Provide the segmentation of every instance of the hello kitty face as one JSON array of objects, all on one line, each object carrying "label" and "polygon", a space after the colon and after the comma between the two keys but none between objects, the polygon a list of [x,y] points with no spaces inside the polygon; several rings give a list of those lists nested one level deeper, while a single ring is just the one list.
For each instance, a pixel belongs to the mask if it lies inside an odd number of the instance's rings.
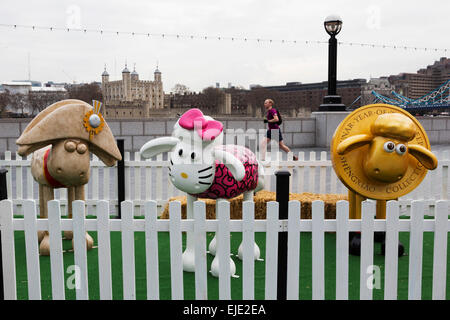
[{"label": "hello kitty face", "polygon": [[180,190],[190,193],[200,193],[207,190],[213,182],[215,174],[215,160],[212,153],[212,147],[217,143],[206,143],[205,146],[201,139],[195,137],[198,135],[194,132],[183,129],[174,131],[178,136],[178,141],[172,150],[169,157],[170,161],[169,172],[169,177],[172,183]]},{"label": "hello kitty face", "polygon": [[146,143],[140,150],[141,154],[144,158],[150,158],[157,154],[165,152],[170,152],[169,178],[176,188],[185,192],[195,194],[206,191],[214,181],[215,171],[215,161],[219,160],[227,166],[238,181],[242,180],[245,174],[245,170],[241,162],[232,154],[223,150],[219,150],[215,147],[222,144],[223,138],[223,129],[221,123],[203,115],[199,109],[191,109],[184,114],[174,126],[174,130],[171,137],[157,138]]}]

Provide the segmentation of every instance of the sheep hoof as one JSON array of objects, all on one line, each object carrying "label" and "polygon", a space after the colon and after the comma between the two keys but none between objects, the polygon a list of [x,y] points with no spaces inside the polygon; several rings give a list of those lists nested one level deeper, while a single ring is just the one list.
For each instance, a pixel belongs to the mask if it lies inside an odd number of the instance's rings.
[{"label": "sheep hoof", "polygon": [[[402,257],[405,253],[404,245],[399,241],[398,246],[398,257]],[[381,255],[385,256],[385,241],[383,241],[381,245]]]},{"label": "sheep hoof", "polygon": [[351,232],[350,233],[349,252],[351,255],[360,256],[361,250],[361,233]]},{"label": "sheep hoof", "polygon": [[92,237],[87,233],[86,234],[86,242],[87,250],[91,250],[93,247],[94,241]]},{"label": "sheep hoof", "polygon": [[[91,250],[93,247],[94,241],[92,237],[86,232],[85,239],[86,237],[86,248],[87,250]],[[72,238],[72,248],[74,248],[74,241]]]},{"label": "sheep hoof", "polygon": [[45,231],[38,231],[38,243],[41,243],[45,235]]},{"label": "sheep hoof", "polygon": [[40,255],[45,256],[49,256],[50,254],[49,236],[48,232],[44,232],[44,235],[39,247],[39,249]]},{"label": "sheep hoof", "polygon": [[72,240],[73,238],[73,231],[64,231],[64,239],[68,240]]}]

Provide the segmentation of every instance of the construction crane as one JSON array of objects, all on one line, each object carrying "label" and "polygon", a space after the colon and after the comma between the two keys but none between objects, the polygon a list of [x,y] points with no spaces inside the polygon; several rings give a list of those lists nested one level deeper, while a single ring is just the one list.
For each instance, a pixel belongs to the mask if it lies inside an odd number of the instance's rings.
[{"label": "construction crane", "polygon": [[63,68],[62,71],[70,80],[71,80],[73,84],[76,84],[76,79],[68,74]]}]

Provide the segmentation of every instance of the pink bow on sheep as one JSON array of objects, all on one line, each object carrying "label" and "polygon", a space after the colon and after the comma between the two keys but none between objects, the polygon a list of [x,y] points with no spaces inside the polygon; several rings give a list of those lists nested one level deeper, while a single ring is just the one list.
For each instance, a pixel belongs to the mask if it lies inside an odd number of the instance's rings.
[{"label": "pink bow on sheep", "polygon": [[183,114],[179,121],[179,125],[183,128],[188,130],[192,130],[196,129],[201,139],[207,141],[211,141],[215,139],[223,130],[223,126],[221,122],[213,120],[209,120],[205,119],[202,112],[198,109],[194,108],[189,110]]}]

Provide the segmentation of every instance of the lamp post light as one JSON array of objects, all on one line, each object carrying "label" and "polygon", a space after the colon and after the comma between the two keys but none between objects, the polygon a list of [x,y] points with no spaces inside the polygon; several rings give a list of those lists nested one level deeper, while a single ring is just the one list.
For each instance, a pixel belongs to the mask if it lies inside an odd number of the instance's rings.
[{"label": "lamp post light", "polygon": [[329,43],[329,50],[328,57],[329,55],[328,68],[328,92],[319,108],[319,111],[345,111],[345,105],[341,101],[341,97],[337,94],[336,90],[337,66],[337,41],[336,36],[341,30],[343,23],[341,18],[337,15],[331,15],[326,18],[324,22],[324,26],[326,31],[330,36]]}]

